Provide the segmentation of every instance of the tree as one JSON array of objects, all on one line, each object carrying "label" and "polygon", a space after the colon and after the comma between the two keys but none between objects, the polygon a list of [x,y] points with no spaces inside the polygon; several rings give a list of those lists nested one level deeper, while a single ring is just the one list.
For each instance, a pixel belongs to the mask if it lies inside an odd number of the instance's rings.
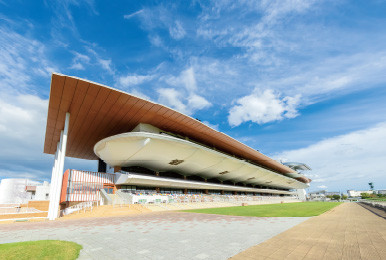
[{"label": "tree", "polygon": [[332,198],[334,200],[338,200],[342,197],[339,195],[333,195]]},{"label": "tree", "polygon": [[349,197],[347,195],[343,195],[341,196],[342,200],[345,200]]},{"label": "tree", "polygon": [[364,199],[372,198],[376,198],[378,196],[376,194],[362,193],[361,194],[361,198]]}]

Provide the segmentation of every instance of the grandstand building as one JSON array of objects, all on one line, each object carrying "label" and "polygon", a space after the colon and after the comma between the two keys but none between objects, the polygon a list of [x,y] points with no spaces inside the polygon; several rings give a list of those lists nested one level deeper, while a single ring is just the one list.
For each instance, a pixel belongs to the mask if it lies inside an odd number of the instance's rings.
[{"label": "grandstand building", "polygon": [[[266,196],[296,196],[299,191],[309,187],[310,180],[294,168],[282,164],[264,155],[258,151],[208,126],[197,120],[172,109],[112,88],[74,77],[57,74],[52,74],[44,149],[46,154],[55,154],[55,161],[52,171],[50,198],[49,219],[57,218],[59,207],[63,209],[75,203],[91,201],[99,201],[104,194],[125,193],[134,195],[130,197],[132,203],[163,201],[168,200],[167,194],[194,195],[207,195],[212,194],[220,196],[235,195]],[[77,169],[64,171],[64,160],[66,156],[88,160],[98,160],[98,172],[87,172]]]}]

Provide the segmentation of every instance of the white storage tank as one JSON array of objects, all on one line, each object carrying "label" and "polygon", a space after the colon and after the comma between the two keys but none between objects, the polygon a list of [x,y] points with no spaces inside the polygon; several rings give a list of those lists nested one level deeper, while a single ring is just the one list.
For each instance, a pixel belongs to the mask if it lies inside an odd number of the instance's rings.
[{"label": "white storage tank", "polygon": [[31,199],[29,194],[25,190],[27,185],[34,185],[39,184],[39,182],[33,181],[26,179],[21,179],[11,178],[9,179],[5,179],[1,180],[0,187],[0,204],[22,203],[26,203]]}]

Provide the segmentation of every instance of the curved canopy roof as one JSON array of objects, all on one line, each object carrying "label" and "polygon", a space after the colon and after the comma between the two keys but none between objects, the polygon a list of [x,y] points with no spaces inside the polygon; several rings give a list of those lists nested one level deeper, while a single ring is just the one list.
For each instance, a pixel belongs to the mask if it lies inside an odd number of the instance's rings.
[{"label": "curved canopy roof", "polygon": [[217,179],[221,181],[228,181],[239,183],[277,187],[287,189],[298,189],[307,188],[308,184],[303,183],[289,177],[271,171],[216,151],[183,139],[173,137],[168,135],[143,132],[131,132],[113,136],[103,139],[96,144],[94,148],[95,153],[104,161],[112,166],[120,166],[125,167],[136,166],[140,166],[157,171],[174,171],[186,176],[194,175],[199,176],[205,179]]},{"label": "curved canopy roof", "polygon": [[[197,142],[218,150],[253,162],[274,171],[284,174],[296,171],[270,158],[223,133],[217,131],[197,120],[167,107],[106,86],[78,78],[54,73],[52,76],[44,148],[44,153],[55,154],[61,131],[64,127],[66,111],[71,114],[70,119],[66,153],[66,156],[77,158],[93,160],[98,159],[93,150],[94,145],[100,140],[113,135],[129,132],[140,123],[147,123],[169,132],[187,137]],[[306,183],[311,181],[304,177],[296,178]]]}]

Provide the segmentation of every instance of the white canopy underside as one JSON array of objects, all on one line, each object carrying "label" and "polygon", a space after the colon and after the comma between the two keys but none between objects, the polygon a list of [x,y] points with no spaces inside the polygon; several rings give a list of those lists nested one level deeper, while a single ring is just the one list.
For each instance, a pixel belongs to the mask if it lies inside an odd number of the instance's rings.
[{"label": "white canopy underside", "polygon": [[303,189],[308,187],[309,185],[244,161],[227,155],[189,141],[162,134],[158,134],[143,132],[131,132],[108,137],[98,142],[94,147],[95,154],[109,165],[125,167],[134,166],[141,166],[158,172],[170,171],[177,172],[186,176],[196,175],[206,179],[215,178],[222,181],[229,181],[248,184],[290,189]]},{"label": "white canopy underside", "polygon": [[260,189],[248,187],[244,187],[228,185],[224,185],[211,183],[173,179],[167,178],[148,176],[138,174],[129,173],[127,174],[120,174],[116,183],[118,185],[132,185],[152,187],[160,187],[188,189],[199,189],[218,190],[231,191],[248,192],[263,193],[280,194],[293,195],[297,193],[295,192],[283,191],[279,190],[269,189]]}]

